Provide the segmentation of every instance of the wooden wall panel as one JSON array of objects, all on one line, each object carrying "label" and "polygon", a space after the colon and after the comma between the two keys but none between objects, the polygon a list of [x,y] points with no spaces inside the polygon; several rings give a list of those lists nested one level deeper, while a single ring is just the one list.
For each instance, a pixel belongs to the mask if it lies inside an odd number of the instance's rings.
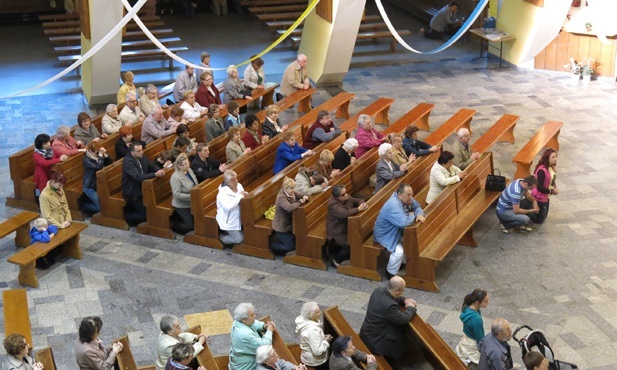
[{"label": "wooden wall panel", "polygon": [[558,38],[555,38],[545,49],[546,53],[545,60],[545,69],[552,70],[556,70],[556,60],[557,48]]}]

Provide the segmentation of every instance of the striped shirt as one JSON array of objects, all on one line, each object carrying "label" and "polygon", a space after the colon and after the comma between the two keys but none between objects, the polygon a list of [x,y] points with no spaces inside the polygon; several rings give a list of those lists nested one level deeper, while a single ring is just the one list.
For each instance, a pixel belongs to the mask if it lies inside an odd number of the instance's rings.
[{"label": "striped shirt", "polygon": [[518,205],[523,198],[526,191],[521,187],[520,183],[521,179],[517,179],[511,182],[502,193],[498,201],[496,212],[499,214],[503,214],[505,211],[513,209],[513,205]]}]

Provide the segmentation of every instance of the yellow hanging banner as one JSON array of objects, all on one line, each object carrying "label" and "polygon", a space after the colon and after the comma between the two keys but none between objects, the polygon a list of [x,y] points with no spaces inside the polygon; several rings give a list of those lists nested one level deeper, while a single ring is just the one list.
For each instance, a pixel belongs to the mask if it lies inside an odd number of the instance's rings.
[{"label": "yellow hanging banner", "polygon": [[490,0],[489,3],[489,17],[492,17],[497,18],[498,6],[498,0]]}]

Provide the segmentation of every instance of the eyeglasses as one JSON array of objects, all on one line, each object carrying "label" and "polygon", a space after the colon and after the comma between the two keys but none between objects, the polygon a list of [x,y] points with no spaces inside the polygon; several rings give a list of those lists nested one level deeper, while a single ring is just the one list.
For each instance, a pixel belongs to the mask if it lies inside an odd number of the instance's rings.
[{"label": "eyeglasses", "polygon": [[128,100],[127,103],[135,103],[138,101],[136,100]]}]

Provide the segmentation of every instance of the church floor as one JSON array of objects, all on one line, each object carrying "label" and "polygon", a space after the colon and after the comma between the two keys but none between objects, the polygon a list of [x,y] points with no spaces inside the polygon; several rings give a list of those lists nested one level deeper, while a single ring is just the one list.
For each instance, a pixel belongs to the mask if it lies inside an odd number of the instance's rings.
[{"label": "church floor", "polygon": [[[463,296],[480,286],[491,293],[490,305],[483,311],[486,330],[494,317],[506,317],[515,327],[524,324],[544,332],[559,359],[593,370],[617,368],[617,219],[615,188],[617,155],[612,150],[617,144],[616,83],[604,78],[587,84],[573,83],[566,73],[487,68],[486,62],[471,62],[478,52],[476,40],[472,38],[430,58],[405,52],[379,53],[389,47],[386,43],[357,47],[367,55],[356,58],[341,87],[357,95],[349,107],[352,115],[378,97],[395,98],[389,115],[392,122],[421,101],[436,104],[430,118],[432,131],[462,107],[478,110],[471,125],[476,140],[505,112],[521,116],[515,130],[516,144],[500,143],[493,147],[495,166],[510,178],[516,171],[511,159],[547,120],[563,121],[558,166],[559,196],[552,198],[550,215],[545,224],[528,233],[502,234],[492,208],[476,223],[477,248],[458,246],[436,269],[440,294],[407,289],[406,295],[419,301],[419,314],[436,329],[453,348],[461,337],[461,325],[458,317]],[[86,315],[100,315],[104,323],[101,337],[105,343],[127,334],[139,366],[154,363],[159,319],[165,314],[183,315],[218,310],[232,310],[239,302],[254,302],[258,316],[270,315],[286,342],[297,342],[293,322],[304,302],[313,300],[325,307],[337,304],[354,329],[359,330],[371,290],[381,284],[336,273],[335,269],[320,271],[236,254],[183,243],[180,238],[171,241],[91,224],[82,234],[83,261],[63,260],[46,271],[37,271],[41,287],[28,290],[34,349],[52,346],[59,369],[76,369],[73,353],[79,321]],[[37,132],[53,132],[59,124],[73,125],[77,112],[88,109],[82,95],[74,91],[79,82],[70,77],[31,95],[0,100],[0,199],[13,195],[7,156],[31,144]],[[254,26],[249,53],[235,49],[229,25],[213,16],[200,14],[195,20],[213,21],[200,29],[207,34],[215,23],[217,36],[199,44],[196,29],[180,24],[180,18],[165,20],[192,49],[186,56],[195,62],[204,45],[213,56],[213,66],[224,66],[242,60],[270,44],[275,37],[250,16],[229,15],[229,19]],[[4,94],[35,84],[59,71],[39,25],[2,27],[5,39],[9,28],[30,36],[15,46],[16,52],[2,59]],[[0,239],[0,290],[17,288],[17,267],[5,261],[16,250],[11,238]],[[264,58],[269,81],[278,81],[285,65],[294,58],[294,51],[280,46]],[[399,13],[395,21],[415,32],[406,40],[425,49],[438,45],[417,37],[418,22]],[[215,335],[207,342],[216,356],[228,353],[228,334]],[[152,81],[170,81],[169,72],[160,72],[147,77]],[[20,211],[1,205],[0,218],[5,219]],[[32,73],[26,74],[16,63],[24,54]],[[513,359],[522,367],[519,346],[512,340]],[[331,97],[322,89],[314,97],[315,106]],[[290,109],[281,119],[290,122],[295,115]],[[138,72],[137,86],[144,80],[145,73]],[[10,42],[2,38],[0,46]]]}]

